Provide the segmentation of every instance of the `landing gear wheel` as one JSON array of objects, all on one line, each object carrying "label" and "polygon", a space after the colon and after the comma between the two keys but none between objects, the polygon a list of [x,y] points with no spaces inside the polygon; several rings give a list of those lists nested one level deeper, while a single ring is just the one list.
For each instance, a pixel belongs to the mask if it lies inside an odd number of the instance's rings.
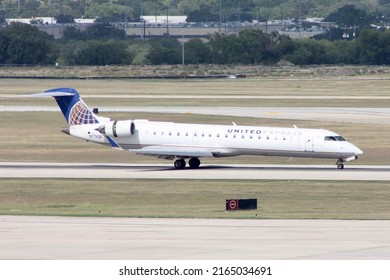
[{"label": "landing gear wheel", "polygon": [[184,169],[186,165],[186,163],[184,159],[179,159],[174,162],[174,167],[177,169]]},{"label": "landing gear wheel", "polygon": [[191,168],[195,169],[199,167],[201,162],[200,161],[198,158],[192,158],[189,160],[189,164],[190,168]]},{"label": "landing gear wheel", "polygon": [[338,165],[337,163],[337,168],[340,169],[344,169],[344,164],[340,163]]}]

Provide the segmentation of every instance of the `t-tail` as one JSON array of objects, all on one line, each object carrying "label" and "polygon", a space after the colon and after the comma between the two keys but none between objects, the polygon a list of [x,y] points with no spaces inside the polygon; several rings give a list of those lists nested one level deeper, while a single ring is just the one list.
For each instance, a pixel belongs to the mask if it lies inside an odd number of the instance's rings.
[{"label": "t-tail", "polygon": [[94,124],[99,123],[99,119],[88,107],[80,97],[76,89],[72,88],[56,88],[54,89],[50,89],[38,94],[34,94],[33,96],[42,97],[48,96],[49,97],[54,97],[64,116],[69,126],[73,125]]},{"label": "t-tail", "polygon": [[114,148],[122,148],[110,136],[100,133],[100,127],[105,125],[106,123],[110,122],[110,118],[96,116],[88,107],[81,98],[76,89],[72,88],[55,88],[44,91],[43,93],[33,94],[30,96],[37,97],[54,97],[64,116],[69,126],[61,129],[61,131],[69,135],[92,142],[108,145]]}]

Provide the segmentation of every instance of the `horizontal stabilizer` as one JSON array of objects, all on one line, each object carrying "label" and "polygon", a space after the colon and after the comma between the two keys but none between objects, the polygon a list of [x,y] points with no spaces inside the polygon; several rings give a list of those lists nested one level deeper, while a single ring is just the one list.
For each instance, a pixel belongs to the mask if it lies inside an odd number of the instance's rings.
[{"label": "horizontal stabilizer", "polygon": [[47,92],[31,94],[28,96],[33,97],[53,97],[68,96],[72,96],[76,95],[74,93],[58,91],[54,91],[56,92]]}]

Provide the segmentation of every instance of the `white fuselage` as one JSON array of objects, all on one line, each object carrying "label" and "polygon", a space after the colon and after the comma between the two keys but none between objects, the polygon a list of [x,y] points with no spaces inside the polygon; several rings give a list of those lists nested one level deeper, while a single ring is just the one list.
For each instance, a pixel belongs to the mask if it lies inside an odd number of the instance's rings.
[{"label": "white fuselage", "polygon": [[[266,127],[223,125],[189,124],[162,122],[155,122],[144,120],[127,121],[133,124],[132,132],[119,134],[111,137],[121,148],[141,154],[158,156],[163,158],[217,157],[223,157],[245,155],[327,158],[346,160],[351,160],[362,154],[361,150],[334,132],[322,129],[287,128],[281,127]],[[69,131],[71,135],[93,142],[110,145],[105,134],[96,130],[103,125],[99,124],[70,126]],[[182,153],[179,151],[188,151]]]}]

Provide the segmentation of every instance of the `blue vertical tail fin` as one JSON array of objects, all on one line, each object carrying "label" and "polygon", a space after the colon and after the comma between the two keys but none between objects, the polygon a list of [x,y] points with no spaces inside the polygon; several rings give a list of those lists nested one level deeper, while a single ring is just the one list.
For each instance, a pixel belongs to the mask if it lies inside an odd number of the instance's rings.
[{"label": "blue vertical tail fin", "polygon": [[44,93],[36,94],[32,96],[49,96],[54,97],[64,116],[66,120],[69,125],[73,125],[92,124],[99,123],[98,118],[88,107],[80,97],[76,89],[72,88],[56,88],[44,91]]}]

